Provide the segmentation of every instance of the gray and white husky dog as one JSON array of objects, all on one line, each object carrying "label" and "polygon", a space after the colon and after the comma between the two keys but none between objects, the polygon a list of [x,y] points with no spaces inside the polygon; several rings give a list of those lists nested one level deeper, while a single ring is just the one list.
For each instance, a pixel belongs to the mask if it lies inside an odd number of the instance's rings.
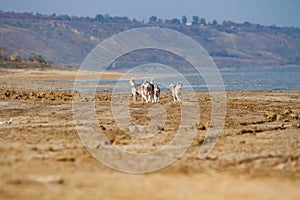
[{"label": "gray and white husky dog", "polygon": [[146,102],[147,103],[151,102],[154,103],[154,85],[150,82],[148,81],[144,81],[144,91]]},{"label": "gray and white husky dog", "polygon": [[149,101],[154,102],[154,85],[148,81],[146,79],[143,83],[139,84],[135,83],[135,82],[134,78],[131,78],[130,81],[131,90],[132,96],[133,96],[135,100],[137,100],[137,96],[140,95],[142,96],[142,101],[145,100],[147,104]]},{"label": "gray and white husky dog", "polygon": [[154,84],[154,102],[160,102],[160,86],[159,88],[158,84]]}]

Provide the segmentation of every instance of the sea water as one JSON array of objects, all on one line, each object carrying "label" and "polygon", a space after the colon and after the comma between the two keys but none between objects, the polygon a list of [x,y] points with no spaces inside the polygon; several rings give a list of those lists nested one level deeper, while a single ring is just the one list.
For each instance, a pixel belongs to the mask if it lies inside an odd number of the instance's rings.
[{"label": "sea water", "polygon": [[[162,90],[168,90],[170,84],[175,84],[178,82],[182,82],[185,90],[206,91],[210,89],[241,90],[300,90],[300,68],[284,68],[282,69],[251,70],[228,70],[220,71],[220,76],[216,76],[215,81],[214,79],[206,80],[206,74],[213,74],[213,72],[209,72],[188,74],[182,73],[183,74],[164,75],[152,77],[148,76],[137,78],[135,80],[138,84],[146,80],[153,78],[153,82],[159,84]],[[97,87],[97,91],[111,91],[115,90],[122,91],[130,91],[129,80],[128,78],[120,78],[122,79],[102,80],[80,80],[80,81],[90,85],[100,86],[102,87]],[[89,87],[87,88],[76,88],[79,89],[88,90],[94,87]]]}]

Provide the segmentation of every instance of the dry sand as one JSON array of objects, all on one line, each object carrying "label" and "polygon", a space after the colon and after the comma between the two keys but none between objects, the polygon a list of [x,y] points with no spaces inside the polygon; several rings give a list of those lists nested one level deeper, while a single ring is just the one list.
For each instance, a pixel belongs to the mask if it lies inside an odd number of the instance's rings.
[{"label": "dry sand", "polygon": [[[55,80],[74,80],[77,71],[62,71],[12,70],[2,69],[0,73],[0,121],[12,121],[0,125],[0,199],[300,199],[300,91],[227,91],[227,114],[223,132],[214,148],[206,158],[198,159],[198,153],[206,133],[210,119],[210,95],[206,92],[198,92],[197,97],[199,101],[200,113],[200,124],[190,128],[198,131],[191,146],[183,156],[170,166],[155,172],[143,174],[129,174],[116,171],[101,164],[84,148],[78,135],[73,118],[72,107],[72,98],[82,98],[76,93],[55,90],[64,87],[72,87],[72,82],[67,86],[58,84]],[[136,140],[119,130],[109,109],[102,109],[109,106],[111,102],[111,92],[98,92],[95,99],[97,116],[101,121],[99,125],[111,141],[111,145],[120,145],[126,147],[133,143],[140,143],[144,140]],[[171,97],[168,92],[163,92],[160,106],[164,107],[168,116],[165,126],[155,136],[155,140],[149,141],[153,147],[168,144],[176,132],[176,124],[180,119],[180,105],[170,101]],[[149,110],[153,105],[130,101],[131,118],[138,124],[146,125],[150,122]],[[105,78],[118,78],[121,74],[106,74]],[[47,84],[38,84],[45,80],[50,82]],[[87,73],[87,77],[95,75]]]}]

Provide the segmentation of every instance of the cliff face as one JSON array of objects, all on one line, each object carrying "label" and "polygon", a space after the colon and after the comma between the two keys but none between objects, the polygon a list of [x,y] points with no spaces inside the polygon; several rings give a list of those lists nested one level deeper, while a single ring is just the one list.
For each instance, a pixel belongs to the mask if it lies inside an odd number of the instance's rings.
[{"label": "cliff face", "polygon": [[[0,18],[0,47],[4,47],[16,52],[22,57],[27,57],[32,53],[37,53],[42,55],[48,60],[58,65],[78,67],[90,51],[101,41],[117,33],[134,28],[153,26],[167,28],[175,30],[190,36],[202,45],[212,57],[216,63],[220,68],[243,69],[252,69],[270,67],[279,67],[287,65],[300,65],[300,29],[292,27],[261,26],[261,25],[247,23],[239,24],[232,22],[226,22],[221,25],[217,24],[201,25],[189,25],[165,23],[153,24],[147,24],[125,18],[119,18],[115,21],[102,22],[94,20],[78,19],[74,20],[70,18],[65,19],[51,18],[36,19],[28,18],[23,18],[17,14],[13,16],[8,16],[1,13]],[[131,53],[118,59],[115,66],[126,68],[142,63],[157,62],[163,60],[164,64],[186,67],[187,65],[184,60],[167,52],[145,50]]]}]

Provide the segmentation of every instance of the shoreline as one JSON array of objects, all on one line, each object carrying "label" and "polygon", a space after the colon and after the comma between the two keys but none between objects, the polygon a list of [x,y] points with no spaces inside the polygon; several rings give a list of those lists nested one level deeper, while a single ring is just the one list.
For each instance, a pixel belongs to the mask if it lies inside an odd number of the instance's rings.
[{"label": "shoreline", "polygon": [[[117,72],[105,72],[99,80],[98,73],[88,71],[84,71],[78,76],[78,71],[56,70],[43,70],[45,71],[34,69],[35,70],[27,69],[0,69],[0,86],[5,88],[16,89],[30,89],[38,91],[39,90],[73,90],[76,80],[76,87],[85,90],[95,89],[98,90],[112,91],[114,88],[118,89],[126,88],[130,91],[129,82],[128,84],[130,78],[135,77],[137,82],[139,83],[146,79],[154,78],[154,83],[160,84],[162,90],[169,90],[169,84],[176,82],[183,82],[184,90],[189,91],[207,91],[208,89],[203,77],[189,74],[182,77],[172,74],[125,74]],[[278,72],[271,71],[270,73],[263,71],[260,73],[246,73],[242,71],[230,72],[221,74],[222,80],[216,81],[225,84],[212,85],[212,90],[217,89],[228,91],[243,91],[290,90],[300,90],[299,80],[298,72],[284,71],[285,76],[279,76]]]}]

